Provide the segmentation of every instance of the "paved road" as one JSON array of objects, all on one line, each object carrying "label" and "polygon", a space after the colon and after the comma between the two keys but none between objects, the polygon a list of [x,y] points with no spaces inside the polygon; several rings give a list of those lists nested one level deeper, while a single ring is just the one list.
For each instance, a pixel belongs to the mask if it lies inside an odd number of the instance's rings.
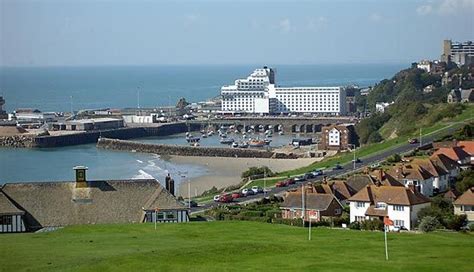
[{"label": "paved road", "polygon": [[[361,158],[362,162],[356,164],[356,170],[369,166],[375,163],[382,162],[388,157],[396,153],[401,154],[411,151],[419,147],[419,144],[408,144],[408,143],[398,147],[369,156]],[[310,182],[321,181],[324,176],[335,177],[348,174],[354,171],[352,162],[350,162],[342,165],[344,169],[334,170],[326,170],[323,175],[307,181]],[[303,183],[298,183],[287,187],[278,187],[268,188],[266,195],[274,195],[285,192],[290,189],[295,189]],[[197,207],[191,208],[191,213],[197,213],[223,204],[213,202]],[[233,202],[237,203],[250,202],[259,200],[263,198],[263,194],[256,195],[240,198]],[[429,146],[439,135],[432,134],[427,136],[423,136],[422,140],[423,146]],[[453,126],[443,131],[443,134],[450,134],[456,130],[460,126]]]}]

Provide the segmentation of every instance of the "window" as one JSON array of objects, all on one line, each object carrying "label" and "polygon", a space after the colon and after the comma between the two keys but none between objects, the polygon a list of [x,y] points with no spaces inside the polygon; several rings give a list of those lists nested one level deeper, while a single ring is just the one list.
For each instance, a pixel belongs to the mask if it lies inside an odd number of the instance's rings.
[{"label": "window", "polygon": [[398,205],[393,205],[393,210],[396,211],[404,211],[404,206]]},{"label": "window", "polygon": [[355,221],[357,222],[361,222],[365,220],[365,216],[355,216]]},{"label": "window", "polygon": [[174,219],[175,217],[175,213],[172,211],[168,211],[170,212],[166,212],[166,219]]},{"label": "window", "polygon": [[394,226],[404,226],[404,220],[394,220]]},{"label": "window", "polygon": [[375,208],[381,209],[385,209],[386,207],[386,203],[381,202],[377,202],[375,206]]},{"label": "window", "polygon": [[357,208],[361,208],[365,207],[365,203],[363,202],[356,202],[356,206]]},{"label": "window", "polygon": [[11,225],[12,223],[12,216],[10,215],[3,215],[5,216],[0,216],[0,225]]}]

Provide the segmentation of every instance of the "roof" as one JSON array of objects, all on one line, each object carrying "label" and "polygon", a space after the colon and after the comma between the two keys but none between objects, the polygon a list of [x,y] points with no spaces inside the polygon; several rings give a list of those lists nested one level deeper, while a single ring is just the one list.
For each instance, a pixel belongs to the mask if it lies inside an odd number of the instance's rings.
[{"label": "roof", "polygon": [[458,198],[454,203],[456,205],[474,205],[474,187],[472,187],[469,189],[460,196]]},{"label": "roof", "polygon": [[17,207],[25,211],[27,223],[31,227],[61,226],[79,224],[125,223],[142,222],[143,209],[185,209],[185,207],[181,204],[162,187],[156,179],[144,179],[139,180],[89,181],[87,188],[76,188],[75,182],[59,182],[15,183],[5,184],[2,189],[5,194],[16,203]]},{"label": "roof", "polygon": [[432,177],[431,173],[418,164],[410,162],[411,163],[406,163],[396,164],[394,167],[387,171],[389,175],[399,181],[404,179],[421,180],[426,180]]},{"label": "roof", "polygon": [[432,154],[434,155],[443,154],[451,159],[455,161],[461,161],[468,157],[470,157],[470,155],[460,147],[458,146],[454,147],[446,148],[440,148]]},{"label": "roof", "polygon": [[472,156],[474,156],[474,141],[459,141],[458,144],[458,146],[462,148],[465,152]]},{"label": "roof", "polygon": [[349,197],[349,201],[369,202],[373,204],[377,202],[382,202],[393,205],[405,205],[405,206],[421,204],[430,202],[429,198],[426,197],[417,192],[414,192],[408,188],[404,187],[396,186],[383,186],[369,185],[350,198]]},{"label": "roof", "polygon": [[349,177],[346,182],[350,187],[357,191],[359,191],[366,187],[367,185],[371,185],[375,184],[375,182],[374,178],[369,175],[354,175],[350,177]]},{"label": "roof", "polygon": [[378,208],[377,208],[373,205],[372,205],[368,207],[365,213],[365,215],[370,216],[386,216],[388,215],[387,210],[387,208],[382,208],[384,209]]},{"label": "roof", "polygon": [[459,167],[459,164],[454,160],[443,154],[432,154],[434,155],[430,156],[430,160],[437,166],[442,168],[447,172],[448,172]]},{"label": "roof", "polygon": [[[326,211],[329,206],[333,200],[337,201],[333,195],[329,194],[307,193],[305,196],[305,209],[309,209],[321,211]],[[296,208],[301,209],[302,205],[302,197],[301,192],[288,192],[285,197],[284,201],[281,205],[282,208]]]},{"label": "roof", "polygon": [[5,195],[0,188],[0,215],[7,215],[24,214],[24,211],[21,210],[16,207]]},{"label": "roof", "polygon": [[439,177],[448,174],[448,172],[440,166],[435,163],[435,162],[428,158],[424,159],[415,159],[410,163],[415,164],[416,164],[420,166],[430,174],[435,177]]}]

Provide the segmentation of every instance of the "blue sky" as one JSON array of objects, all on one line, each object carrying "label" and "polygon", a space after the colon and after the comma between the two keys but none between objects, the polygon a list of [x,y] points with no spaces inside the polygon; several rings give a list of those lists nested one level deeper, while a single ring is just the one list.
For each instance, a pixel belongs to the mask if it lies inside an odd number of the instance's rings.
[{"label": "blue sky", "polygon": [[0,66],[152,65],[157,64],[302,64],[412,62],[424,58],[434,59],[440,56],[442,39],[449,38],[459,41],[474,40],[474,0],[454,0],[342,1],[338,0],[314,1],[154,1],[26,0],[0,0]]}]

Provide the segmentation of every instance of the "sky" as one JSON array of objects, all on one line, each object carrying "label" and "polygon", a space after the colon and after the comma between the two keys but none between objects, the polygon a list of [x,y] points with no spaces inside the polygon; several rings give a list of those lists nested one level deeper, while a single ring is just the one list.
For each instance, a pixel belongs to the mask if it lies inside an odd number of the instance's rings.
[{"label": "sky", "polygon": [[442,40],[447,39],[458,41],[474,40],[474,0],[377,0],[267,1],[263,0],[179,1],[47,0],[0,0],[0,66],[71,66],[140,65],[259,64],[263,63],[288,64],[390,63],[408,63],[422,59],[437,59],[441,53]]}]

